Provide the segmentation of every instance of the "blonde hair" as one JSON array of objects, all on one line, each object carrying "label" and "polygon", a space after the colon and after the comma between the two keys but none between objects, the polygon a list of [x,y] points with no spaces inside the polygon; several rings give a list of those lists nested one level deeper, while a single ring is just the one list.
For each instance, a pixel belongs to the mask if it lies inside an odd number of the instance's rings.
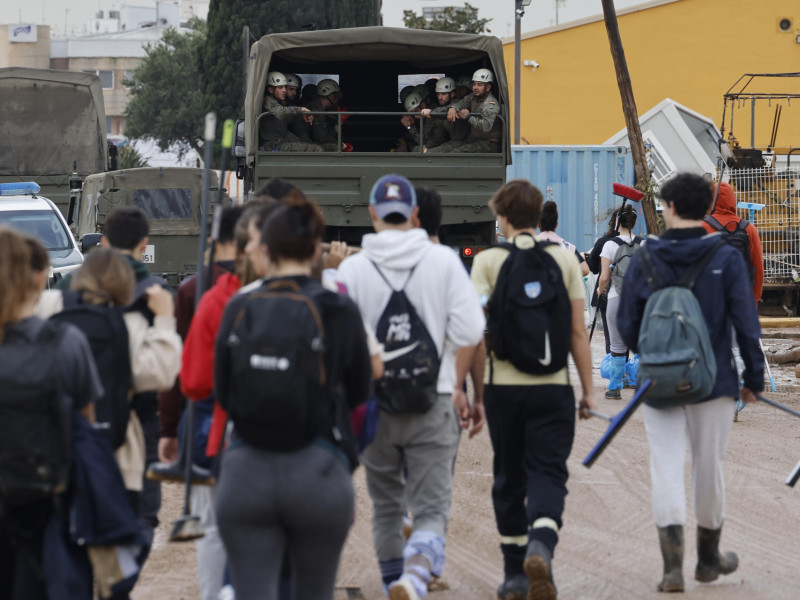
[{"label": "blonde hair", "polygon": [[135,277],[134,272],[127,258],[116,249],[101,247],[92,249],[87,255],[82,266],[73,274],[70,285],[71,290],[82,292],[82,298],[85,303],[98,305],[109,304],[120,306],[127,306],[132,302],[135,288]]},{"label": "blonde hair", "polygon": [[39,242],[6,226],[0,226],[0,344],[4,339],[6,326],[17,321],[20,307],[34,295],[39,292],[36,285],[35,272],[40,272],[47,269],[49,265],[49,258],[46,251]]}]

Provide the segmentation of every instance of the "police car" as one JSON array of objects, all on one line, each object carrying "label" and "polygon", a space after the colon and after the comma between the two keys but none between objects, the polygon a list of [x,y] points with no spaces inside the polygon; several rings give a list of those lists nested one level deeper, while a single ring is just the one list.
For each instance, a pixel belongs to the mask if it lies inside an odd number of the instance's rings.
[{"label": "police car", "polygon": [[79,267],[83,261],[83,257],[71,232],[64,218],[53,202],[46,198],[37,195],[41,187],[34,182],[0,183],[0,226],[8,226],[37,238],[48,249],[52,272],[52,279],[57,280]]}]

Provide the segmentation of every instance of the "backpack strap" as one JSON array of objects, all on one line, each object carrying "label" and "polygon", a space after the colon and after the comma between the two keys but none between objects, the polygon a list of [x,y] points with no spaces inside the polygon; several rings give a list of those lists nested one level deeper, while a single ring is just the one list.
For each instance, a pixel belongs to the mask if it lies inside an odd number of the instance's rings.
[{"label": "backpack strap", "polygon": [[707,250],[700,260],[692,264],[683,274],[676,284],[682,287],[685,287],[691,290],[694,286],[698,277],[705,269],[719,248],[727,243],[723,239],[719,239]]},{"label": "backpack strap", "polygon": [[651,291],[654,292],[667,286],[656,267],[651,256],[648,245],[643,245],[637,255],[641,264],[642,271],[645,277],[646,282]]},{"label": "backpack strap", "polygon": [[706,215],[704,218],[704,222],[710,225],[717,231],[723,231],[725,228],[716,218],[711,215]]},{"label": "backpack strap", "polygon": [[372,259],[368,259],[373,265],[381,277],[387,285],[392,291],[400,292],[404,290],[408,284],[414,273],[416,268],[422,261],[427,253],[427,250],[417,263],[410,268],[409,274],[406,280],[403,285],[399,289],[395,289],[389,281],[385,275],[378,266]]}]

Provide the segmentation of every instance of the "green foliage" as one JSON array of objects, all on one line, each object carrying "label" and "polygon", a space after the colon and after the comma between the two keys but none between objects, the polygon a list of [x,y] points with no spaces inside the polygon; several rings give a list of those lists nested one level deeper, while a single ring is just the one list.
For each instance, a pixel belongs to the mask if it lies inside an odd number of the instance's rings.
[{"label": "green foliage", "polygon": [[367,26],[372,24],[372,0],[211,0],[208,15],[208,43],[200,50],[201,80],[207,106],[217,113],[218,124],[229,118],[236,119],[244,116],[243,51],[242,31],[245,25],[249,27],[251,39],[247,43],[248,50],[253,42],[270,33],[297,31],[308,29],[326,29]]},{"label": "green foliage", "polygon": [[206,40],[205,22],[194,18],[188,25],[194,30],[184,34],[172,28],[167,29],[159,43],[145,47],[147,55],[134,70],[131,78],[122,82],[132,96],[125,110],[126,124],[126,135],[130,138],[150,138],[155,140],[161,150],[165,151],[177,141],[199,150],[206,110],[201,92],[197,57]]},{"label": "green foliage", "polygon": [[438,13],[430,20],[416,14],[413,10],[403,10],[404,25],[408,28],[478,34],[485,33],[491,33],[487,26],[492,19],[479,18],[477,8],[466,2],[463,8],[448,6]]},{"label": "green foliage", "polygon": [[147,160],[130,144],[118,148],[118,168],[121,169],[137,168],[149,166]]}]

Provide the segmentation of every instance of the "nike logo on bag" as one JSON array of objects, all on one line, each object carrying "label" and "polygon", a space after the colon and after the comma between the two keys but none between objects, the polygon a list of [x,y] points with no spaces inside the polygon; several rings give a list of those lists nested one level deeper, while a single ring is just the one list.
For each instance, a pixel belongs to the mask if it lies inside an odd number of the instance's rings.
[{"label": "nike logo on bag", "polygon": [[[418,346],[420,342],[418,341],[405,347],[390,351],[383,351],[381,354],[381,358],[383,362],[389,362],[398,358],[414,350]],[[547,353],[549,357],[549,344]]]},{"label": "nike logo on bag", "polygon": [[545,351],[543,359],[538,359],[541,365],[545,367],[549,366],[551,362],[551,352],[549,336],[549,331],[545,331]]}]

